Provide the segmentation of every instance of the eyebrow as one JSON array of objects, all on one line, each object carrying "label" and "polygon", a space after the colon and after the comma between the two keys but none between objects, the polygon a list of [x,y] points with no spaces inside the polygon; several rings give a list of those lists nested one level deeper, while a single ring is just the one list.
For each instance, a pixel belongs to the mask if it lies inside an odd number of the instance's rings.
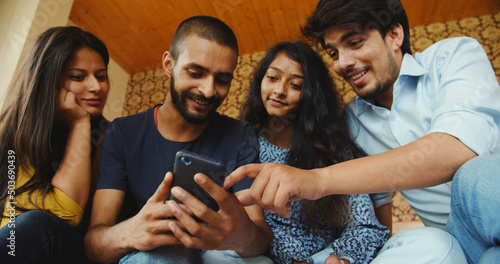
[{"label": "eyebrow", "polygon": [[[349,32],[341,36],[340,41],[341,43],[345,41],[347,39],[351,37],[356,35],[360,35],[364,34],[363,32],[354,30],[353,31],[349,31]],[[333,48],[333,45],[330,43],[325,43],[324,49]]]},{"label": "eyebrow", "polygon": [[[87,70],[79,68],[70,68],[66,70],[66,72],[76,70],[76,71],[87,72]],[[101,68],[103,69],[98,69],[96,72],[106,71],[106,68]]]},{"label": "eyebrow", "polygon": [[[194,68],[207,72],[209,72],[209,70],[208,68],[193,62],[188,64],[187,63],[186,67]],[[234,78],[233,74],[229,72],[218,72],[220,73],[216,73],[216,75],[220,75],[225,76],[232,79]]]},{"label": "eyebrow", "polygon": [[[276,67],[269,66],[268,70],[269,69],[273,69],[282,73],[284,73],[283,70],[280,69]],[[292,74],[293,77],[295,77],[303,79],[305,78],[301,75],[297,74]]]}]

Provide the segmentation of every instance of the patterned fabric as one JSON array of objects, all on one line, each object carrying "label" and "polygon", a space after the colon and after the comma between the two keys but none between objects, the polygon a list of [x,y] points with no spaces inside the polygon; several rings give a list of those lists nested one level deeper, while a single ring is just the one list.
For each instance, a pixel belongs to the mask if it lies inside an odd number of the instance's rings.
[{"label": "patterned fabric", "polygon": [[[301,213],[301,201],[292,202],[291,217],[285,218],[273,213],[265,212],[266,221],[270,226],[274,235],[270,250],[273,261],[278,264],[291,263],[292,260],[303,261],[310,263],[324,263],[327,257],[333,254],[337,255],[342,259],[350,260],[351,264],[360,263],[368,263],[372,260],[388,238],[389,232],[387,228],[379,224],[374,214],[373,208],[369,195],[349,195],[352,215],[352,222],[342,233],[340,237],[335,237],[336,227],[330,223],[318,219],[317,225],[323,231],[322,233],[312,230],[306,232],[305,218]],[[261,134],[259,138],[260,150],[259,158],[261,162],[273,162],[285,164],[289,150],[272,145]]]}]

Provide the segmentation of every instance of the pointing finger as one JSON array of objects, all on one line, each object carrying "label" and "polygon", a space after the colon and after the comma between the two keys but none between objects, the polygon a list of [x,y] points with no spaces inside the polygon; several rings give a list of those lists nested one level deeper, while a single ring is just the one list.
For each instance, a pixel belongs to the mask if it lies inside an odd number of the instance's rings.
[{"label": "pointing finger", "polygon": [[231,187],[236,183],[243,179],[244,178],[256,178],[262,169],[264,165],[265,164],[249,164],[240,167],[232,172],[229,176],[226,177],[224,183],[223,188],[227,189]]}]

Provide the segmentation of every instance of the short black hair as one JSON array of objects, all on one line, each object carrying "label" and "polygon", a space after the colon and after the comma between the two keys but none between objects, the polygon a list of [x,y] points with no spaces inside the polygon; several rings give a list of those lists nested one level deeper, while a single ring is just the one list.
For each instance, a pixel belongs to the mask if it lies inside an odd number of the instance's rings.
[{"label": "short black hair", "polygon": [[208,16],[195,16],[187,19],[180,23],[173,37],[170,47],[170,52],[173,59],[177,60],[182,48],[183,43],[187,36],[194,34],[202,38],[218,43],[218,44],[232,48],[238,55],[238,46],[236,36],[230,27],[219,19]]},{"label": "short black hair", "polygon": [[324,35],[326,31],[333,28],[344,27],[359,30],[363,32],[368,30],[377,29],[383,38],[386,36],[393,26],[400,24],[404,31],[404,39],[401,48],[403,54],[407,53],[411,54],[409,26],[408,18],[400,0],[320,0],[315,10],[308,19],[306,25],[302,27],[302,31],[305,36],[314,42],[319,43],[324,47]]}]

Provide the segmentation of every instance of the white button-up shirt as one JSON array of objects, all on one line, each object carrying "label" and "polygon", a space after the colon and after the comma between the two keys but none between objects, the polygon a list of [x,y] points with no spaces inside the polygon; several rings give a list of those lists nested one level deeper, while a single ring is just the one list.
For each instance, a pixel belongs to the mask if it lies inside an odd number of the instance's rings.
[{"label": "white button-up shirt", "polygon": [[[414,57],[408,54],[404,56],[399,76],[394,85],[392,110],[376,106],[371,102],[357,97],[348,104],[347,109],[350,117],[351,135],[357,144],[369,155],[378,154],[407,144],[430,133],[437,132],[448,134],[457,138],[464,144],[479,155],[500,152],[499,134],[500,120],[500,88],[490,62],[484,50],[476,40],[464,37],[442,40]],[[405,191],[401,192],[426,226],[432,226],[444,229],[450,212],[451,181],[434,187]],[[413,155],[408,162],[417,163],[423,161],[424,150]],[[429,145],[429,152],[433,146]]]}]

